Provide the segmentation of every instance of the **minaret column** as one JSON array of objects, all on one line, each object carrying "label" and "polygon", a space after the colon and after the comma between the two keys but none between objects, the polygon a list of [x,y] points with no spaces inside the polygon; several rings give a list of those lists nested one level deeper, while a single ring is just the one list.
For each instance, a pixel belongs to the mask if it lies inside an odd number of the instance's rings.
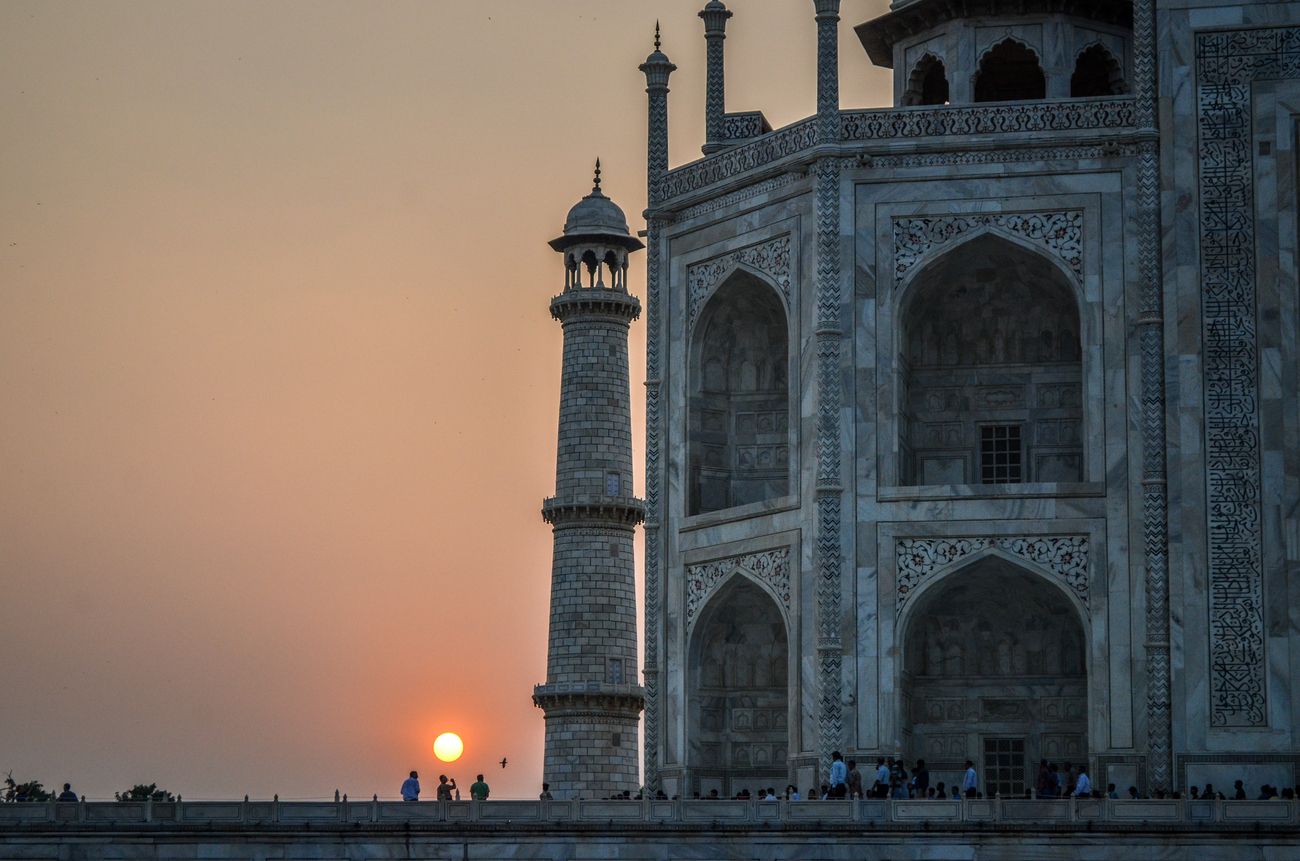
[{"label": "minaret column", "polygon": [[645,693],[637,683],[636,616],[633,545],[636,526],[644,519],[643,503],[632,495],[628,336],[630,323],[640,315],[640,302],[626,292],[627,255],[644,246],[629,233],[623,212],[599,190],[599,161],[594,189],[570,211],[563,235],[550,245],[565,258],[565,289],[550,302],[551,315],[563,325],[564,341],[555,495],[543,502],[542,516],[553,527],[553,554],[546,682],[534,688],[533,701],[546,715],[544,778],[556,798],[602,798],[638,788],[638,723]]},{"label": "minaret column", "polygon": [[724,147],[725,88],[724,73],[724,46],[726,21],[733,15],[720,0],[710,0],[698,16],[705,22],[706,53],[706,143],[702,150],[706,156]]}]

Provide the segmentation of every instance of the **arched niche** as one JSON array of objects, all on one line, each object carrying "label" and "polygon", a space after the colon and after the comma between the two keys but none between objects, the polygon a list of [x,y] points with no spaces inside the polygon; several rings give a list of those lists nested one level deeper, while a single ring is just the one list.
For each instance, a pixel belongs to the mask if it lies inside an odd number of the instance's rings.
[{"label": "arched niche", "polygon": [[1037,54],[1023,43],[1013,38],[1007,38],[992,47],[983,55],[975,78],[973,90],[975,102],[1016,101],[1043,99],[1046,95],[1046,79]]},{"label": "arched niche", "polygon": [[1087,639],[1084,613],[1061,585],[1002,556],[990,555],[944,575],[910,600],[900,625],[902,702],[906,704],[901,723],[909,760],[925,758],[935,781],[959,779],[966,758],[976,762],[983,792],[1018,796],[1033,785],[1037,763],[1042,757],[1059,764],[1087,762]]},{"label": "arched niche", "polygon": [[949,87],[944,64],[939,58],[927,52],[917,63],[908,78],[908,85],[903,97],[902,104],[906,106],[935,105],[947,104],[949,100]]},{"label": "arched niche", "polygon": [[1071,80],[1071,97],[1090,97],[1120,95],[1126,91],[1122,69],[1118,60],[1101,43],[1094,43],[1079,53]]},{"label": "arched niche", "polygon": [[902,485],[1018,484],[1030,482],[1080,482],[1085,474],[1082,341],[1078,300],[1073,282],[1052,259],[991,231],[956,245],[928,264],[908,284],[900,316],[899,345],[899,480]]},{"label": "arched niche", "polygon": [[695,790],[707,794],[709,788],[717,788],[725,798],[747,788],[753,793],[762,787],[783,788],[788,781],[787,759],[789,747],[788,636],[780,608],[767,592],[742,574],[733,574],[702,610],[692,632],[688,656],[688,682],[687,737]]},{"label": "arched niche", "polygon": [[694,330],[689,363],[688,446],[688,485],[687,514],[694,515],[782,497],[790,492],[790,419],[788,327],[784,304],[774,288],[759,277],[745,270],[736,270],[718,287],[703,309]]}]

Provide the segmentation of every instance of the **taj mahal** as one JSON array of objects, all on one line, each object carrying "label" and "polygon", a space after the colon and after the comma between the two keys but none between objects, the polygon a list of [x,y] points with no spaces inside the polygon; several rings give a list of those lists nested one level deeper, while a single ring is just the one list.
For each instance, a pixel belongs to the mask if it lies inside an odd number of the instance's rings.
[{"label": "taj mahal", "polygon": [[[817,27],[816,115],[774,131],[759,110],[728,110],[724,45],[732,10],[713,0],[700,11],[707,48],[706,131],[701,157],[669,169],[669,59],[659,42],[646,60],[648,209],[640,239],[599,185],[573,209],[554,249],[563,255],[564,288],[550,306],[565,335],[556,495],[544,504],[555,538],[548,679],[533,695],[547,722],[545,778],[562,797],[600,797],[641,786],[683,798],[756,786],[816,786],[836,749],[867,763],[886,755],[926,760],[937,779],[956,780],[971,759],[991,794],[1020,797],[1041,758],[1087,763],[1097,783],[1174,791],[1191,783],[1295,785],[1300,768],[1300,444],[1296,188],[1300,74],[1300,4],[896,0],[888,13],[853,30],[873,63],[893,70],[895,108],[851,110],[838,100],[839,0],[810,3]],[[638,317],[647,328],[645,500],[632,496],[626,331]],[[645,522],[644,667],[638,680],[632,552],[634,528]],[[645,303],[626,292],[629,255],[645,249]]]},{"label": "taj mahal", "polygon": [[[817,39],[783,50],[816,52],[806,118],[775,130],[756,104],[728,105],[727,22],[758,8],[700,0],[706,66],[705,131],[700,153],[669,153],[671,46],[655,38],[645,62],[647,210],[633,219],[602,190],[601,167],[554,237],[549,312],[563,336],[555,489],[540,508],[553,537],[546,678],[530,692],[546,734],[540,798],[405,801],[371,798],[0,803],[0,857],[20,859],[620,859],[723,858],[798,861],[1300,857],[1300,655],[1300,1],[1126,0],[898,0],[875,20],[841,22],[841,0],[803,0]],[[970,761],[982,792],[954,798],[757,799],[741,790],[824,784],[835,752],[869,769],[883,756],[927,761],[931,780],[955,785]],[[840,36],[893,73],[893,107],[863,108],[840,104]],[[1030,798],[1039,760],[1086,765],[1094,789],[1133,787],[1133,794]],[[645,329],[645,466],[633,462],[630,327]],[[1249,786],[1250,798],[1191,795],[1191,785]],[[644,296],[629,290],[629,271],[645,265]],[[637,594],[637,538],[644,540],[643,593]]]}]

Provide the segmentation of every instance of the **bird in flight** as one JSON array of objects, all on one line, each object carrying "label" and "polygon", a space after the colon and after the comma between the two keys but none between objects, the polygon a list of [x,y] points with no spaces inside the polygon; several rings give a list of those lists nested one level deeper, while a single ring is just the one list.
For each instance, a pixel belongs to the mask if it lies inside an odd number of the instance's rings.
[{"label": "bird in flight", "polygon": [[508,761],[507,758],[503,757],[504,758],[500,761],[500,765],[502,769],[506,769]]}]

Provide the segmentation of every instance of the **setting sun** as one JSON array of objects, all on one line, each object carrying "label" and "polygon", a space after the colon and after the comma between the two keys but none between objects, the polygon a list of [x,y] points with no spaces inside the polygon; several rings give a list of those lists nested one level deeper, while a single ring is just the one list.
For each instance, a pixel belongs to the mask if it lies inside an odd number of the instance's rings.
[{"label": "setting sun", "polygon": [[434,753],[439,760],[450,763],[458,759],[463,751],[463,742],[457,734],[450,732],[439,734],[434,743]]}]

